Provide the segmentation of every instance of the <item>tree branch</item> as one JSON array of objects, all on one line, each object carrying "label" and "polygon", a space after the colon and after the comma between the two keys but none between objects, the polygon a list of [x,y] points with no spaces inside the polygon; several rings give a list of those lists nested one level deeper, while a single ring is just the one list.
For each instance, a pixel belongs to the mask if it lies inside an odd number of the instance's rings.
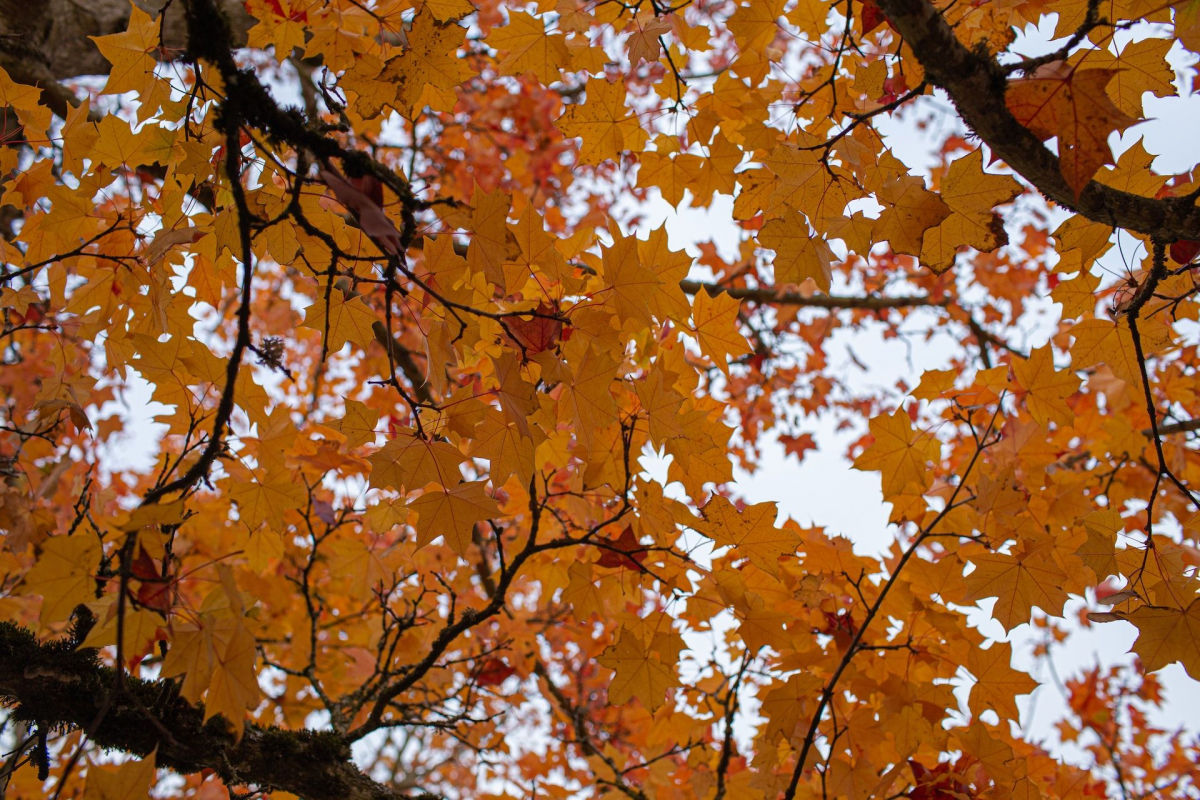
[{"label": "tree branch", "polygon": [[126,676],[119,692],[115,690],[113,670],[99,663],[94,650],[75,650],[69,642],[39,642],[30,631],[7,622],[0,622],[0,702],[14,707],[13,717],[46,725],[83,729],[94,744],[142,757],[156,751],[156,765],[185,775],[209,768],[229,784],[247,784],[292,792],[310,800],[398,800],[412,797],[371,780],[351,762],[349,744],[336,734],[304,730],[290,731],[247,724],[242,738],[236,741],[222,717],[206,720],[203,705],[193,705],[178,696],[174,681],[149,681]]},{"label": "tree branch", "polygon": [[[112,67],[89,37],[124,32],[130,19],[130,0],[44,0],[35,4],[18,0],[0,0],[0,65],[20,82],[28,82],[25,76],[35,75],[44,93],[61,94],[66,89],[51,87],[47,81],[67,79],[83,75],[105,75]],[[133,0],[133,4],[152,16],[164,12],[161,26],[163,47],[151,53],[165,60],[177,57],[185,48],[186,28],[181,3],[165,3],[161,0]],[[235,46],[244,46],[247,32],[253,21],[242,0],[216,0],[231,22]],[[59,101],[64,109],[69,100],[64,94]]]},{"label": "tree branch", "polygon": [[1049,199],[1096,222],[1145,234],[1164,242],[1200,238],[1200,209],[1191,198],[1150,198],[1138,196],[1091,180],[1077,199],[1062,174],[1059,158],[1046,148],[1042,141],[1014,118],[1004,103],[1007,82],[1004,69],[985,53],[970,50],[960,42],[939,11],[926,0],[878,0],[878,5],[926,70],[926,80],[947,93],[964,121],[997,155]]}]

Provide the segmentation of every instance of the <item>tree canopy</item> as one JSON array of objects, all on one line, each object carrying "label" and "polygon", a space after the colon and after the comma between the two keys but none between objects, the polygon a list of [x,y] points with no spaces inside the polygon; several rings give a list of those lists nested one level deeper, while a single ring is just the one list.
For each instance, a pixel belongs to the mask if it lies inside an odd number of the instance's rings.
[{"label": "tree canopy", "polygon": [[[115,798],[337,798],[987,798],[1198,797],[1196,734],[1156,727],[1165,667],[1200,679],[1197,336],[1200,184],[1192,174],[1163,174],[1138,135],[1150,104],[1196,85],[1200,22],[1197,0],[954,2],[947,0],[328,0],[74,2],[0,3],[0,530],[0,696],[5,706],[4,796]],[[879,556],[856,551],[840,531],[740,498],[733,478],[829,447],[817,421],[850,431],[853,466],[880,476],[892,545]],[[1068,704],[1054,738],[1076,748],[1069,761],[1047,750],[1019,713],[1039,681],[1013,664],[1014,640],[985,636],[967,617],[972,608],[1034,641],[1039,677]],[[1131,664],[1054,675],[1053,647],[1086,626],[1136,631]],[[942,368],[879,380],[848,344],[863,336],[946,352]],[[682,245],[645,221],[650,202],[730,218],[739,241]],[[916,129],[928,146],[901,146]]]}]

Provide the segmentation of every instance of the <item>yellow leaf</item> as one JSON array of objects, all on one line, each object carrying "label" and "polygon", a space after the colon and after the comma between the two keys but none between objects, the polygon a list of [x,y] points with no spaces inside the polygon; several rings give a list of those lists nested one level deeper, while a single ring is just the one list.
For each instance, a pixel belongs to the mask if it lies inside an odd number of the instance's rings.
[{"label": "yellow leaf", "polygon": [[1178,661],[1193,679],[1200,680],[1200,599],[1193,601],[1185,608],[1143,606],[1127,615],[1126,619],[1138,628],[1138,637],[1132,649],[1141,658],[1145,671],[1152,672]]},{"label": "yellow leaf", "polygon": [[924,235],[927,230],[938,225],[951,214],[951,210],[939,195],[927,190],[923,178],[902,174],[886,182],[879,193],[879,201],[885,205],[872,231],[872,240],[877,241],[889,241],[893,252],[921,256]]},{"label": "yellow leaf", "polygon": [[118,765],[102,765],[93,763],[88,766],[85,796],[88,800],[146,800],[155,781],[155,751],[142,758],[130,760]]},{"label": "yellow leaf", "polygon": [[971,708],[977,713],[987,707],[995,710],[1002,720],[1017,720],[1019,714],[1015,696],[1031,693],[1039,685],[1028,674],[1011,667],[1011,646],[1006,642],[995,641],[986,650],[975,646],[969,650],[967,667],[977,680],[971,690],[970,697]]},{"label": "yellow leaf", "polygon": [[460,467],[464,460],[463,453],[447,442],[422,438],[409,429],[397,433],[380,449],[367,458],[372,465],[371,485],[375,487],[390,487],[403,492],[421,488],[430,483],[451,487],[458,484],[462,477]]},{"label": "yellow leaf", "polygon": [[1140,386],[1140,371],[1130,333],[1126,325],[1112,320],[1096,319],[1085,319],[1069,329],[1075,340],[1071,347],[1072,366],[1077,369],[1084,369],[1106,363],[1116,376],[1132,386]]},{"label": "yellow leaf", "polygon": [[106,93],[113,94],[142,90],[147,81],[147,76],[152,76],[157,63],[151,53],[158,48],[160,41],[160,27],[158,22],[137,6],[133,4],[127,29],[123,32],[102,36],[90,37],[100,51],[112,65],[105,87]]},{"label": "yellow leaf", "polygon": [[43,625],[67,619],[76,605],[95,599],[95,572],[100,563],[101,547],[94,536],[79,532],[73,535],[52,537],[43,543],[40,557],[24,579],[24,592],[42,595],[43,601],[39,619]]},{"label": "yellow leaf", "polygon": [[465,61],[458,56],[457,50],[463,43],[466,30],[455,22],[437,22],[432,13],[417,13],[407,37],[410,46],[404,53],[389,60],[378,79],[393,86],[397,95],[393,105],[404,117],[410,117],[427,104],[447,111],[454,103],[453,89],[470,76]]},{"label": "yellow leaf", "polygon": [[701,351],[711,359],[728,376],[728,357],[738,358],[751,352],[749,344],[736,328],[736,322],[740,308],[739,301],[725,293],[712,297],[704,290],[695,295],[692,308],[692,330],[698,341]]},{"label": "yellow leaf", "polygon": [[661,283],[654,271],[640,262],[638,251],[638,240],[634,237],[620,237],[612,246],[604,250],[601,273],[608,287],[598,296],[621,318],[627,318],[647,324],[651,322],[649,303],[656,294]]},{"label": "yellow leaf", "polygon": [[323,298],[319,298],[305,312],[304,326],[321,332],[326,335],[326,343],[329,353],[338,353],[347,342],[351,342],[363,349],[375,339],[372,327],[377,318],[375,314],[360,298],[348,299],[342,291],[335,288],[330,291],[328,305]]},{"label": "yellow leaf", "polygon": [[265,522],[277,533],[285,530],[284,512],[302,507],[308,496],[304,485],[295,472],[279,468],[269,471],[261,470],[256,474],[251,473],[245,479],[235,480],[229,490],[229,496],[238,506],[239,516],[252,532]]},{"label": "yellow leaf", "polygon": [[823,239],[810,235],[807,223],[801,214],[795,214],[787,219],[772,219],[765,224],[760,232],[759,243],[775,251],[774,267],[777,285],[800,285],[810,278],[819,290],[828,292],[831,282],[834,255],[830,247]]},{"label": "yellow leaf", "polygon": [[1021,192],[1021,188],[1012,177],[987,174],[982,170],[982,151],[977,149],[952,163],[941,188],[941,200],[950,208],[951,214],[939,224],[927,230],[922,241],[921,262],[939,274],[952,267],[959,248],[968,246],[987,253],[1007,242],[1002,222],[993,208],[1009,202]]},{"label": "yellow leaf", "polygon": [[225,639],[216,643],[213,652],[212,675],[205,701],[205,721],[219,713],[232,725],[236,738],[240,739],[244,726],[246,710],[254,708],[258,704],[261,694],[254,667],[256,659],[256,642],[252,634],[241,624],[235,624]]},{"label": "yellow leaf", "polygon": [[701,510],[706,524],[698,524],[697,529],[714,540],[718,545],[734,547],[734,557],[746,557],[754,565],[771,575],[779,575],[779,560],[794,555],[801,536],[787,528],[776,527],[775,520],[778,512],[774,503],[762,503],[746,506],[739,511],[726,497],[715,495]]},{"label": "yellow leaf", "polygon": [[617,159],[623,151],[640,149],[647,137],[637,119],[625,105],[626,90],[623,82],[610,82],[604,79],[590,78],[586,87],[586,102],[570,106],[558,125],[565,137],[581,137],[578,155],[579,162],[586,164],[596,164],[608,159]]},{"label": "yellow leaf", "polygon": [[488,44],[502,53],[498,66],[499,70],[505,74],[518,75],[524,72],[531,72],[546,84],[559,79],[561,70],[570,67],[570,58],[565,39],[561,34],[548,31],[542,19],[521,11],[509,12],[508,25],[494,29]]},{"label": "yellow leaf", "polygon": [[1013,360],[1012,367],[1018,381],[1025,389],[1023,400],[1026,408],[1035,421],[1044,426],[1050,421],[1061,427],[1071,423],[1074,415],[1066,400],[1079,389],[1080,379],[1069,370],[1056,371],[1049,345],[1032,350],[1027,360]]},{"label": "yellow leaf", "polygon": [[622,628],[617,643],[605,650],[597,659],[599,663],[613,670],[615,674],[608,688],[608,699],[611,704],[619,706],[625,704],[632,698],[637,698],[647,709],[654,710],[664,704],[668,690],[679,683],[671,666],[662,662],[642,641],[627,629]]},{"label": "yellow leaf", "polygon": [[[131,668],[150,652],[155,642],[165,638],[163,631],[166,625],[163,615],[143,608],[135,608],[126,603],[120,625],[124,636],[121,651],[127,667]],[[117,594],[107,594],[102,598],[88,604],[97,617],[97,623],[88,634],[81,646],[100,648],[117,644],[118,620]]]},{"label": "yellow leaf", "polygon": [[496,503],[486,494],[483,482],[476,481],[462,483],[452,488],[440,489],[431,489],[408,503],[408,508],[419,515],[416,524],[418,547],[426,546],[438,536],[442,536],[453,551],[461,556],[466,557],[472,542],[472,532],[476,523],[497,515]]},{"label": "yellow leaf", "polygon": [[1049,546],[1043,545],[1034,549],[1019,545],[1013,554],[986,552],[970,555],[976,569],[964,578],[969,591],[965,599],[976,600],[991,597],[998,598],[992,615],[1008,630],[1029,621],[1032,608],[1037,607],[1052,615],[1060,613],[1068,595],[1063,588],[1067,576],[1057,564]]},{"label": "yellow leaf", "polygon": [[379,413],[359,401],[352,399],[347,399],[345,405],[345,413],[334,422],[334,428],[346,437],[345,447],[354,448],[375,441],[375,427],[379,418]]},{"label": "yellow leaf", "polygon": [[870,471],[877,470],[881,472],[884,500],[909,492],[921,493],[929,487],[932,475],[928,465],[938,460],[941,447],[935,438],[925,433],[914,431],[910,419],[901,409],[890,415],[873,417],[868,426],[874,441],[854,461],[854,468]]},{"label": "yellow leaf", "polygon": [[1028,78],[1010,81],[1005,99],[1006,105],[1016,119],[1042,139],[1058,138],[1061,173],[1077,197],[1103,164],[1112,161],[1112,153],[1107,141],[1111,133],[1123,130],[1138,121],[1115,106],[1106,92],[1106,88],[1119,69],[1078,69],[1058,60],[1045,65]]}]

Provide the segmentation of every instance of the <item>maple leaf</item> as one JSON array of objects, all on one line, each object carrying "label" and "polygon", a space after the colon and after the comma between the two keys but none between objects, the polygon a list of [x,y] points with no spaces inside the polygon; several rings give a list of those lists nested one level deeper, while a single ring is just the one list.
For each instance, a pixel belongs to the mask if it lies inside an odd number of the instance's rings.
[{"label": "maple leaf", "polygon": [[1185,608],[1142,606],[1124,617],[1138,628],[1138,637],[1134,643],[1133,650],[1141,659],[1147,671],[1155,671],[1178,661],[1192,678],[1200,681],[1200,600],[1194,600]]},{"label": "maple leaf", "polygon": [[776,527],[775,520],[777,509],[773,503],[761,503],[738,509],[726,498],[718,495],[711,498],[702,509],[705,524],[698,525],[698,529],[714,540],[718,545],[733,547],[733,556],[748,558],[751,563],[769,574],[779,575],[780,559],[793,555],[800,541],[799,535],[785,527]]},{"label": "maple leaf", "polygon": [[501,685],[505,680],[516,672],[515,668],[509,665],[502,659],[492,656],[481,663],[475,673],[475,681],[478,686],[491,687]]},{"label": "maple leaf", "polygon": [[879,199],[885,203],[885,208],[872,230],[872,239],[889,241],[894,252],[920,256],[922,252],[922,243],[925,231],[938,225],[953,213],[944,200],[937,194],[927,190],[922,179],[908,175],[902,175],[889,180],[879,192]]},{"label": "maple leaf", "polygon": [[965,579],[968,588],[967,601],[996,596],[997,602],[991,614],[1008,630],[1029,621],[1032,608],[1038,607],[1050,614],[1057,614],[1068,597],[1063,587],[1065,575],[1052,556],[1050,545],[1035,547],[1021,546],[1015,554],[987,552],[971,555],[975,568]]},{"label": "maple leaf", "polygon": [[872,419],[869,425],[873,441],[854,461],[855,468],[863,470],[879,470],[881,474],[885,499],[907,492],[921,492],[929,485],[930,479],[927,465],[938,458],[939,444],[933,437],[913,430],[911,420],[902,411],[898,410],[887,416],[878,416]]},{"label": "maple leaf", "polygon": [[636,117],[630,113],[625,104],[626,90],[622,84],[594,78],[588,80],[586,87],[588,102],[570,106],[558,125],[564,136],[582,138],[577,157],[581,163],[592,164],[608,159],[617,159],[622,151],[635,149],[641,146],[647,138]]},{"label": "maple leaf", "polygon": [[664,704],[668,690],[678,685],[674,670],[649,649],[636,635],[627,629],[622,628],[616,643],[603,652],[596,660],[616,673],[608,687],[609,702],[618,705],[623,704],[636,697],[646,708],[653,710]]},{"label": "maple leaf", "polygon": [[760,232],[759,241],[776,252],[775,267],[777,282],[781,284],[801,284],[808,280],[813,281],[818,289],[828,292],[832,275],[833,253],[826,242],[809,234],[807,224],[798,216],[788,220],[774,219],[765,224]]},{"label": "maple leaf", "polygon": [[245,711],[256,706],[261,696],[254,666],[256,659],[256,639],[241,624],[233,627],[228,637],[212,650],[212,671],[208,690],[205,696],[205,720],[220,713],[232,726],[236,737],[240,739],[244,726]]},{"label": "maple leaf", "polygon": [[240,739],[244,728],[246,710],[256,706],[261,697],[255,670],[257,641],[244,624],[244,608],[228,568],[221,568],[222,585],[215,588],[206,596],[196,624],[182,624],[172,631],[172,645],[162,665],[163,675],[169,677],[182,675],[181,694],[192,702],[205,698],[205,721],[219,714],[232,726],[235,736]]},{"label": "maple leaf", "polygon": [[469,76],[467,65],[456,53],[464,41],[465,30],[453,21],[437,21],[432,12],[417,14],[407,35],[409,46],[403,54],[389,59],[378,76],[379,81],[392,86],[396,93],[393,105],[403,116],[411,116],[424,105],[452,106],[452,90]]},{"label": "maple leaf", "polygon": [[328,304],[322,299],[318,300],[306,310],[303,326],[325,333],[327,345],[331,352],[337,352],[349,342],[362,346],[374,340],[373,325],[376,320],[375,314],[362,302],[349,300],[341,289],[331,289]]},{"label": "maple leaf", "polygon": [[154,752],[144,759],[132,760],[116,765],[90,764],[87,773],[86,796],[95,800],[136,800],[146,797],[155,782]]},{"label": "maple leaf", "polygon": [[550,318],[558,315],[558,308],[540,302],[529,320],[519,317],[509,319],[506,325],[511,336],[527,355],[534,355],[553,348],[562,337],[564,324],[561,319]]},{"label": "maple leaf", "polygon": [[1116,108],[1104,89],[1118,72],[1114,69],[1092,69],[1072,67],[1062,60],[1043,65],[1028,78],[1010,82],[1005,98],[1006,105],[1017,120],[1043,139],[1058,138],[1060,167],[1064,178],[1077,197],[1102,165],[1114,159],[1106,141],[1111,133],[1123,130],[1138,121]]},{"label": "maple leaf", "polygon": [[506,74],[518,74],[529,71],[545,82],[557,80],[562,69],[570,65],[570,57],[565,38],[561,34],[548,31],[542,20],[528,13],[516,11],[508,15],[508,25],[496,29],[490,38],[490,44],[504,55],[499,59],[498,68]]},{"label": "maple leaf", "polygon": [[496,515],[495,503],[487,495],[481,482],[469,480],[451,488],[431,489],[408,503],[408,507],[419,515],[416,526],[418,546],[425,546],[438,536],[442,536],[454,552],[465,557],[471,545],[472,531],[476,523]]},{"label": "maple leaf", "polygon": [[663,51],[658,38],[669,32],[672,27],[668,16],[656,16],[643,24],[640,20],[635,22],[636,29],[630,36],[626,43],[626,47],[631,65],[638,65],[641,61],[656,62]]},{"label": "maple leaf", "polygon": [[25,591],[42,595],[43,599],[40,615],[43,624],[64,620],[77,605],[93,598],[95,587],[95,573],[102,550],[95,538],[80,534],[73,536],[54,537],[43,543],[41,556],[26,576],[24,583]]},{"label": "maple leaf", "polygon": [[802,672],[789,678],[786,682],[770,690],[763,699],[762,710],[768,721],[767,733],[774,739],[794,739],[798,726],[806,722],[811,713],[822,687],[821,678],[811,673]]},{"label": "maple leaf", "polygon": [[973,709],[991,708],[999,714],[1001,719],[1018,719],[1016,696],[1030,693],[1039,685],[1030,676],[1011,667],[1011,646],[1003,642],[994,642],[987,649],[973,648],[969,651],[967,667],[977,680],[969,695]]},{"label": "maple leaf", "polygon": [[371,482],[373,486],[381,487],[388,486],[403,491],[418,489],[432,483],[447,486],[457,484],[461,477],[460,466],[464,460],[461,452],[448,442],[424,439],[411,430],[396,431],[384,446],[367,458],[372,465]]},{"label": "maple leaf", "polygon": [[661,282],[657,275],[646,265],[641,262],[638,251],[638,241],[633,237],[622,237],[603,251],[602,274],[609,287],[604,294],[605,302],[611,302],[621,316],[636,319],[648,324],[651,319],[650,304]]},{"label": "maple leaf", "polygon": [[318,170],[319,177],[333,191],[335,196],[353,215],[359,225],[372,241],[386,254],[396,256],[403,250],[403,237],[380,206],[380,201],[365,192],[351,179],[345,178],[332,167],[324,167]]},{"label": "maple leaf", "polygon": [[1009,202],[1021,192],[1020,186],[1010,177],[984,173],[982,169],[982,152],[977,150],[952,162],[942,185],[940,198],[952,213],[935,226],[927,229],[922,239],[921,261],[938,275],[953,266],[955,255],[961,247],[968,246],[988,253],[1007,242],[1002,222],[994,210],[996,206]]},{"label": "maple leaf", "polygon": [[126,31],[90,38],[113,66],[105,86],[106,91],[113,94],[141,90],[147,86],[147,77],[152,75],[156,62],[152,54],[159,46],[159,29],[157,21],[140,8],[133,7]]},{"label": "maple leaf", "polygon": [[636,571],[641,571],[641,563],[647,558],[647,550],[640,543],[631,526],[626,526],[618,538],[609,542],[602,548],[600,557],[596,562],[597,566],[628,569]]},{"label": "maple leaf", "polygon": [[241,518],[253,530],[265,522],[275,531],[285,530],[284,513],[289,510],[298,509],[306,502],[307,494],[303,486],[295,482],[292,474],[285,469],[277,468],[259,477],[240,481],[230,491],[230,496],[237,504]]},{"label": "maple leaf", "polygon": [[1028,360],[1014,362],[1012,368],[1018,380],[1025,389],[1024,402],[1030,414],[1039,424],[1044,425],[1051,421],[1060,426],[1071,424],[1073,413],[1065,401],[1079,389],[1080,381],[1076,376],[1068,371],[1055,372],[1049,345],[1031,351]]},{"label": "maple leaf", "polygon": [[739,308],[739,302],[727,295],[708,296],[707,292],[698,292],[694,298],[692,310],[692,331],[696,336],[702,352],[706,354],[728,375],[729,356],[736,358],[751,352],[749,344],[737,329],[735,323]]},{"label": "maple leaf", "polygon": [[799,460],[803,460],[804,456],[808,451],[817,449],[817,443],[811,433],[805,433],[798,436],[786,435],[779,437],[779,441],[783,446],[786,453],[796,456]]}]

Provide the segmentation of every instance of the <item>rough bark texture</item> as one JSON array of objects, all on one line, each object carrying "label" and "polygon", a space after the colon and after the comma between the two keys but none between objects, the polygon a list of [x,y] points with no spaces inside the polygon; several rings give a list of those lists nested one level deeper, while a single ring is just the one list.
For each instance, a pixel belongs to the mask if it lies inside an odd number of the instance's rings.
[{"label": "rough bark texture", "polygon": [[[77,100],[59,81],[77,76],[107,74],[110,65],[89,37],[119,33],[126,29],[131,11],[129,0],[0,0],[0,65],[16,82],[43,87],[43,103],[61,117]],[[163,19],[163,57],[179,57],[186,47],[186,28],[182,3],[168,4]],[[242,44],[252,21],[239,0],[217,0],[230,21],[236,45]],[[133,4],[155,17],[163,7],[164,0],[133,0]]]},{"label": "rough bark texture", "polygon": [[[89,37],[121,32],[126,29],[130,15],[130,0],[0,0],[0,65],[19,81],[25,80],[20,75],[45,80],[108,73],[109,65]],[[181,55],[187,42],[182,3],[173,3],[167,6],[163,27],[166,54]],[[243,42],[251,20],[239,0],[219,0],[219,4],[231,21],[239,44]],[[134,0],[134,4],[154,17],[165,4],[162,0]]]},{"label": "rough bark texture", "polygon": [[310,800],[395,800],[406,796],[370,780],[351,763],[349,744],[336,734],[307,731],[289,731],[247,724],[243,737],[237,742],[220,716],[204,722],[204,709],[179,698],[174,681],[146,681],[124,675],[118,683],[115,671],[99,663],[93,650],[77,650],[68,642],[39,643],[28,630],[0,622],[0,701],[11,707],[13,716],[37,726],[69,726],[83,729],[94,744],[143,757],[157,749],[156,765],[185,774],[210,769],[230,784],[248,783],[288,791]]},{"label": "rough bark texture", "polygon": [[927,81],[946,91],[965,123],[1004,161],[1051,201],[1097,222],[1141,233],[1163,242],[1200,238],[1200,209],[1193,198],[1145,198],[1091,181],[1077,199],[1062,175],[1059,160],[1042,142],[1014,118],[1004,103],[1006,80],[999,66],[987,54],[970,50],[959,41],[938,10],[925,0],[878,0],[879,6],[925,68]]}]

